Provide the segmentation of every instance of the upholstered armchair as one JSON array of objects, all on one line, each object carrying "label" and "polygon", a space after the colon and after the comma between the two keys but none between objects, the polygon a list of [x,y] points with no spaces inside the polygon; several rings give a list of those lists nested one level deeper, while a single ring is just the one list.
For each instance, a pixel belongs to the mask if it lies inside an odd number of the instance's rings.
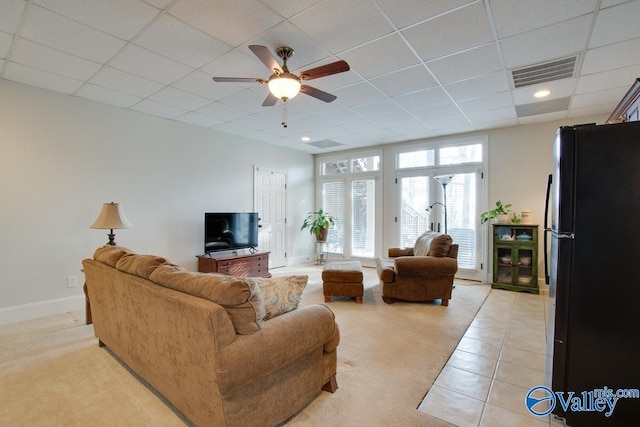
[{"label": "upholstered armchair", "polygon": [[393,303],[396,299],[410,301],[430,301],[436,299],[441,299],[441,305],[447,306],[452,293],[454,278],[457,271],[457,263],[458,245],[453,243],[452,239],[449,235],[428,231],[418,237],[413,248],[389,248],[388,257],[381,257],[376,260],[377,271],[381,284],[383,301],[389,304]]}]

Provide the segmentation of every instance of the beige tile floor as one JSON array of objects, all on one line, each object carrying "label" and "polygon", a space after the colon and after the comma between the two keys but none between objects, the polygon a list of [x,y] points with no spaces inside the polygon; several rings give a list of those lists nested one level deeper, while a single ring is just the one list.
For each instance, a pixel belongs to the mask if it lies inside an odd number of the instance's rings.
[{"label": "beige tile floor", "polygon": [[493,289],[420,406],[419,410],[461,427],[471,426],[478,427],[500,426],[537,427],[559,426],[563,423],[548,417],[537,417],[529,413],[524,403],[527,392],[534,386],[545,385],[546,357],[546,321],[547,299],[544,294],[536,295]]}]

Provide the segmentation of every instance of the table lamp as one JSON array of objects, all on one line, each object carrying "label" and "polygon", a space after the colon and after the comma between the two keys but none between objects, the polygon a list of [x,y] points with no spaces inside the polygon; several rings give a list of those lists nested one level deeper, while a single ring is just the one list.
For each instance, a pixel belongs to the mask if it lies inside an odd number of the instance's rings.
[{"label": "table lamp", "polygon": [[114,229],[119,229],[130,228],[131,225],[126,218],[119,203],[110,202],[112,203],[104,203],[101,211],[97,219],[90,227],[93,229],[109,229],[110,233],[108,234],[109,240],[107,244],[116,246]]}]

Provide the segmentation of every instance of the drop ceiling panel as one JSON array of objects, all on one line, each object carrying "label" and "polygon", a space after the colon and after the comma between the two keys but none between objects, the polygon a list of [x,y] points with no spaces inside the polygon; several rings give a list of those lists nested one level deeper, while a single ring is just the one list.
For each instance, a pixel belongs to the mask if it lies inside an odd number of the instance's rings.
[{"label": "drop ceiling panel", "polygon": [[85,84],[77,91],[76,95],[83,98],[120,107],[127,108],[141,101],[142,98],[120,92],[106,88],[90,84]]},{"label": "drop ceiling panel", "polygon": [[170,87],[167,87],[149,97],[149,99],[186,110],[195,110],[211,103],[211,100]]},{"label": "drop ceiling panel", "polygon": [[156,116],[167,118],[174,118],[184,114],[188,111],[174,107],[147,99],[140,102],[132,106],[131,109],[141,112]]},{"label": "drop ceiling panel", "polygon": [[100,86],[140,97],[147,97],[160,90],[164,87],[162,84],[119,70],[109,67],[103,67],[96,75],[91,78],[90,82]]},{"label": "drop ceiling panel", "polygon": [[231,49],[231,47],[194,28],[187,25],[169,15],[164,15],[142,32],[135,40],[136,44],[149,50],[195,68],[203,66]]},{"label": "drop ceiling panel", "polygon": [[12,35],[11,35],[7,33],[0,32],[0,58],[6,58],[9,53],[13,39]]},{"label": "drop ceiling panel", "polygon": [[26,3],[24,0],[5,0],[0,3],[0,30],[10,33],[14,33],[17,31]]},{"label": "drop ceiling panel", "polygon": [[259,1],[255,0],[219,0],[215,1],[205,0],[177,0],[175,4],[169,8],[169,13],[186,23],[233,47],[236,47],[259,35],[268,29],[278,24],[283,18]]},{"label": "drop ceiling panel", "polygon": [[427,64],[438,80],[443,84],[454,82],[501,70],[505,67],[498,52],[497,46],[493,43],[468,50],[436,60],[432,61]]},{"label": "drop ceiling panel", "polygon": [[563,1],[551,0],[521,1],[504,0],[491,0],[491,9],[493,13],[499,38],[504,38],[541,28],[593,12],[598,0]]},{"label": "drop ceiling panel", "polygon": [[361,83],[336,90],[333,92],[338,98],[337,102],[344,106],[351,107],[382,99],[386,96],[372,85],[368,83]]},{"label": "drop ceiling panel", "polygon": [[213,100],[220,100],[249,88],[254,84],[244,84],[222,83],[214,82],[211,78],[210,74],[199,71],[196,71],[172,84],[172,86],[181,90]]},{"label": "drop ceiling panel", "polygon": [[472,99],[460,102],[458,104],[466,114],[480,112],[486,110],[494,110],[498,108],[513,107],[514,101],[510,91],[505,91],[499,93]]},{"label": "drop ceiling panel", "polygon": [[379,12],[371,1],[365,0],[354,0],[347,2],[340,0],[323,0],[290,19],[293,24],[302,29],[319,43],[327,48],[331,53],[335,54],[352,48],[391,33],[393,29],[388,22]]},{"label": "drop ceiling panel", "polygon": [[514,36],[502,40],[501,45],[506,66],[511,69],[544,61],[546,59],[555,59],[567,56],[580,51],[585,47],[592,19],[592,15],[587,15],[543,28]]},{"label": "drop ceiling panel", "polygon": [[640,1],[629,1],[629,2],[613,7],[607,9],[601,10],[597,17],[589,45],[591,47],[596,47],[640,37],[640,7]]},{"label": "drop ceiling panel", "polygon": [[556,81],[543,83],[535,85],[527,86],[515,89],[512,93],[515,105],[521,105],[531,103],[534,99],[534,94],[539,90],[545,89],[550,91],[551,95],[543,99],[548,100],[567,97],[571,96],[574,92],[577,83],[577,79],[565,79]]},{"label": "drop ceiling panel", "polygon": [[402,31],[403,33],[424,61],[428,61],[488,43],[494,41],[490,24],[483,3],[476,3]]},{"label": "drop ceiling panel", "polygon": [[427,108],[450,104],[451,100],[447,93],[440,87],[434,88],[399,96],[393,99],[409,111],[418,111]]},{"label": "drop ceiling panel", "polygon": [[115,57],[110,63],[112,67],[161,83],[170,84],[192,72],[193,68],[167,58],[137,46],[133,45],[129,45]]},{"label": "drop ceiling panel", "polygon": [[100,66],[98,63],[65,53],[58,50],[52,49],[24,39],[20,39],[15,45],[13,51],[12,60],[23,65],[51,73],[79,80],[84,80],[88,79],[99,70]]},{"label": "drop ceiling panel", "polygon": [[595,91],[615,88],[620,86],[620,82],[628,82],[628,86],[630,87],[634,81],[640,74],[640,65],[628,67],[579,77],[575,92],[577,94],[586,93]]},{"label": "drop ceiling panel", "polygon": [[65,94],[70,94],[76,91],[82,85],[82,81],[76,80],[51,73],[24,66],[14,62],[9,62],[4,70],[4,77],[10,80],[40,88],[58,92]]},{"label": "drop ceiling panel", "polygon": [[466,99],[470,99],[497,93],[511,89],[511,84],[505,70],[496,72],[469,79],[446,85],[445,89],[454,100],[459,101]]},{"label": "drop ceiling panel", "polygon": [[159,9],[140,0],[132,0],[125,2],[118,0],[33,0],[34,3],[59,14],[125,40],[130,40],[156,17],[160,13]]},{"label": "drop ceiling panel", "polygon": [[176,117],[175,120],[185,123],[197,126],[204,127],[211,127],[221,123],[220,120],[205,116],[199,114],[194,112],[190,112],[183,115]]},{"label": "drop ceiling panel", "polygon": [[615,44],[588,50],[584,58],[580,75],[585,75],[632,66],[640,64],[640,50],[638,46],[640,42],[640,38],[631,40]]},{"label": "drop ceiling panel", "polygon": [[30,40],[49,47],[63,51],[70,54],[101,63],[105,63],[121,49],[125,46],[125,41],[74,21],[37,6],[32,6],[23,25],[21,35]]},{"label": "drop ceiling panel", "polygon": [[448,12],[459,7],[473,2],[475,0],[431,0],[427,1],[421,0],[404,0],[400,7],[397,0],[378,0],[378,2],[396,26],[400,29],[404,28],[410,25],[415,24]]},{"label": "drop ceiling panel", "polygon": [[[341,55],[341,59],[346,60],[354,71],[366,78],[371,78],[404,69],[418,64],[419,60],[416,56],[406,45],[396,34],[384,37],[373,42],[349,51]],[[384,55],[386,60],[381,62],[380,55]]]},{"label": "drop ceiling panel", "polygon": [[380,90],[390,97],[393,97],[424,89],[436,87],[438,84],[430,72],[426,69],[424,65],[417,65],[412,67],[372,79],[371,82]]}]

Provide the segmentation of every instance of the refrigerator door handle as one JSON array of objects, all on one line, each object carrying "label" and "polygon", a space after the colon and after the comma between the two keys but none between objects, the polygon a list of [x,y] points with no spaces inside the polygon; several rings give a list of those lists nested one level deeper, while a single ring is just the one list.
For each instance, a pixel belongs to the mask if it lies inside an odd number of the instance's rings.
[{"label": "refrigerator door handle", "polygon": [[544,224],[543,245],[545,277],[545,282],[548,286],[549,282],[549,266],[548,239],[548,232],[552,231],[548,226],[549,205],[551,188],[552,184],[552,175],[549,173],[548,178],[546,193],[545,207],[544,218]]}]

